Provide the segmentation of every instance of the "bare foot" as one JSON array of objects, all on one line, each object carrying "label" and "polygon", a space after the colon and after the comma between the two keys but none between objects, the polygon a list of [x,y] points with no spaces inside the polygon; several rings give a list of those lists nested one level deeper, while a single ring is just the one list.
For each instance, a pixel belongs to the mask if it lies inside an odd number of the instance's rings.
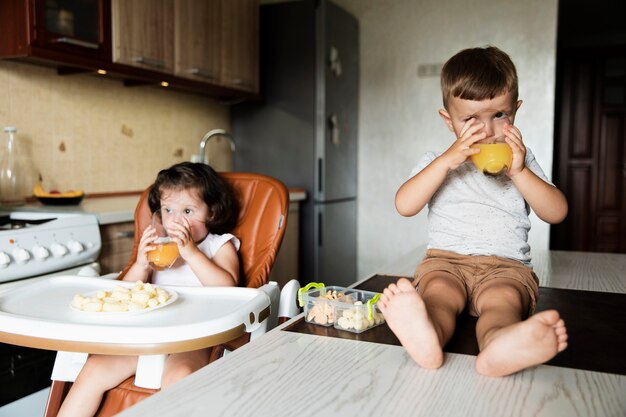
[{"label": "bare foot", "polygon": [[442,366],[444,357],[438,336],[429,317],[424,302],[408,279],[401,278],[396,284],[392,284],[384,290],[379,302],[379,306],[385,318],[388,325],[412,358],[423,368],[438,368]]},{"label": "bare foot", "polygon": [[505,376],[536,365],[544,363],[552,358],[567,347],[567,333],[565,325],[556,310],[548,310],[535,314],[524,321],[496,330],[491,339],[477,357],[476,368],[479,373],[488,376]]}]

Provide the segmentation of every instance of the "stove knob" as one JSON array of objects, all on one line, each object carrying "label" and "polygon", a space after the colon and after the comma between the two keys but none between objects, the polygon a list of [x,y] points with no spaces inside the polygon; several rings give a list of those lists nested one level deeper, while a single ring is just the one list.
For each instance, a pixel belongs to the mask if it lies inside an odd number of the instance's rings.
[{"label": "stove knob", "polygon": [[70,240],[67,245],[71,252],[76,255],[82,253],[80,252],[84,251],[84,247],[82,243],[78,241],[74,240]]},{"label": "stove knob", "polygon": [[68,251],[67,247],[61,244],[57,243],[53,243],[50,248],[52,252],[52,253],[55,257],[60,258],[64,256],[68,253]]},{"label": "stove knob", "polygon": [[45,261],[50,255],[50,253],[47,248],[46,248],[42,246],[34,246],[32,250],[34,256],[37,261]]},{"label": "stove knob", "polygon": [[30,260],[31,256],[29,251],[23,248],[17,248],[13,251],[13,255],[16,261],[21,264],[26,263]]},{"label": "stove knob", "polygon": [[1,252],[0,250],[0,268],[5,268],[9,265],[11,261],[9,256],[4,252]]}]

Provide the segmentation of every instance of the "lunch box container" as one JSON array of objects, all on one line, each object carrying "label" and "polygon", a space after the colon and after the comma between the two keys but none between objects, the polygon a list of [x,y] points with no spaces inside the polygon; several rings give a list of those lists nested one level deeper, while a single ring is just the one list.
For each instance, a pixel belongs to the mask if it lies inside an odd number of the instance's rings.
[{"label": "lunch box container", "polygon": [[306,322],[327,327],[333,326],[338,329],[358,333],[362,332],[383,323],[384,319],[376,304],[381,294],[372,292],[337,286],[326,286],[322,283],[309,283],[308,285],[300,289],[298,295],[299,304],[304,310],[304,317]]}]

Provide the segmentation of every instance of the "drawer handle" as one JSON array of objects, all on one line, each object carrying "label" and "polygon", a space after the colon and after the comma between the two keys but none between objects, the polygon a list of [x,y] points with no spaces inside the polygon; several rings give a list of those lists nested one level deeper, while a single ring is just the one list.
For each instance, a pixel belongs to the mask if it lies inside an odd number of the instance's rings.
[{"label": "drawer handle", "polygon": [[167,65],[165,65],[165,61],[158,59],[145,57],[143,56],[138,56],[140,57],[136,57],[132,58],[132,61],[137,63],[156,68],[163,68]]},{"label": "drawer handle", "polygon": [[121,231],[116,233],[116,237],[119,238],[133,238],[134,236],[134,231]]},{"label": "drawer handle", "polygon": [[99,44],[74,39],[66,37],[61,37],[54,40],[55,42],[67,44],[84,47],[87,48],[95,49],[99,49]]},{"label": "drawer handle", "polygon": [[188,70],[190,74],[210,80],[214,80],[216,78],[210,71],[204,70],[200,68],[192,68]]}]

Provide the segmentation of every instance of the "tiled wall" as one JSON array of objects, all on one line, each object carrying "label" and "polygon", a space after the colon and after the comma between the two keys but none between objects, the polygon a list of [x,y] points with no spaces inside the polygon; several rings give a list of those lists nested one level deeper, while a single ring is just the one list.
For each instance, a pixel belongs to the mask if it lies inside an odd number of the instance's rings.
[{"label": "tiled wall", "polygon": [[[43,177],[46,189],[82,189],[89,193],[132,191],[144,189],[154,178],[159,170],[178,162],[191,159],[191,155],[199,152],[199,142],[206,131],[217,128],[230,129],[229,108],[207,97],[152,87],[124,87],[120,81],[94,75],[78,75],[58,76],[55,69],[10,61],[0,60],[0,127],[13,126],[17,127],[17,140]],[[0,131],[2,148],[3,153],[6,134]],[[212,156],[216,169],[222,163]]]}]

